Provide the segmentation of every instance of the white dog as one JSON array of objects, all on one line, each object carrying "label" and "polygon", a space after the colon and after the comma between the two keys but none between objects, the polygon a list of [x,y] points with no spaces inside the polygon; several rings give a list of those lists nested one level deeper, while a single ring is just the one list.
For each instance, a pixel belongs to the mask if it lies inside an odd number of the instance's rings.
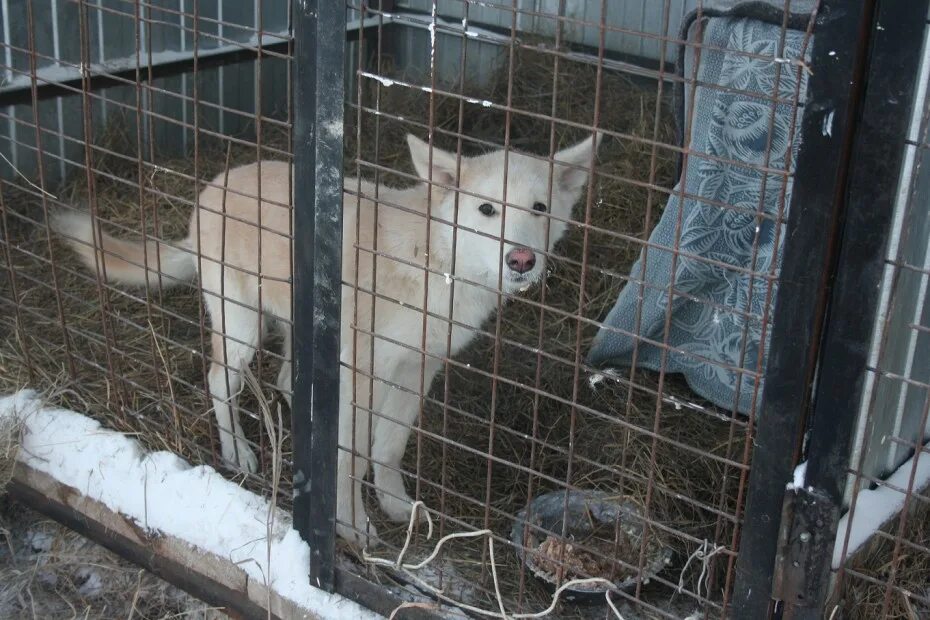
[{"label": "white dog", "polygon": [[[551,173],[549,162],[511,151],[507,157],[506,194],[504,185],[505,153],[499,150],[458,161],[454,154],[433,147],[419,139],[408,135],[410,153],[418,176],[443,185],[460,187],[462,193],[422,182],[405,189],[378,187],[377,219],[374,184],[361,180],[361,198],[355,195],[360,181],[346,178],[344,200],[340,415],[337,518],[339,535],[357,542],[376,533],[367,521],[360,488],[371,460],[379,504],[392,520],[407,521],[412,506],[399,468],[410,432],[420,410],[420,393],[428,390],[444,359],[459,352],[498,305],[498,291],[513,293],[525,289],[546,271],[545,255],[565,232],[572,208],[581,196],[599,140],[589,139],[556,153]],[[225,461],[251,472],[258,462],[241,429],[235,402],[242,383],[239,370],[253,359],[263,325],[258,312],[283,326],[286,356],[290,356],[291,276],[290,228],[289,164],[265,160],[261,165],[261,256],[259,277],[258,164],[250,164],[230,170],[225,191],[223,174],[202,191],[185,240],[124,241],[95,231],[89,214],[70,214],[57,217],[56,224],[85,264],[95,269],[99,260],[109,281],[153,287],[192,282],[199,271],[213,333],[209,385]],[[292,367],[285,361],[278,376],[278,388],[289,395]],[[454,306],[449,308],[454,280]]]}]

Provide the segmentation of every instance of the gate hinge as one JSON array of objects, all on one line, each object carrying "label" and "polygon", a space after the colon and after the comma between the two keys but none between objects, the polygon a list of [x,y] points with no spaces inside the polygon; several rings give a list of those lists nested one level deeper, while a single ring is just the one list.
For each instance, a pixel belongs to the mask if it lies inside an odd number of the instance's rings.
[{"label": "gate hinge", "polygon": [[839,511],[836,505],[824,491],[810,487],[806,488],[789,488],[785,494],[773,585],[773,599],[783,601],[786,606],[806,607],[818,605],[825,595],[828,584],[833,550],[833,546]]}]

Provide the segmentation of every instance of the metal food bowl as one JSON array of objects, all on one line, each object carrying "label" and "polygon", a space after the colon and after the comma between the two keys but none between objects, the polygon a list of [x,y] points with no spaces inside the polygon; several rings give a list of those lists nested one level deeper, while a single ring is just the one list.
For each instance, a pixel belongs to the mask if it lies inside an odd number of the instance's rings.
[{"label": "metal food bowl", "polygon": [[[538,554],[533,551],[552,534],[561,537],[563,525],[563,516],[567,516],[565,535],[568,542],[579,540],[592,533],[599,524],[614,527],[618,522],[620,530],[635,550],[635,557],[621,557],[627,564],[638,565],[640,547],[643,536],[643,516],[640,507],[634,503],[603,492],[589,491],[556,491],[534,498],[528,508],[518,513],[510,536],[521,561],[533,575],[542,581],[554,592],[559,585],[557,575],[543,569],[538,564]],[[634,587],[640,579],[645,582],[665,568],[670,563],[671,553],[654,531],[650,533],[647,543],[646,560],[642,573],[613,581],[614,587],[610,588],[602,583],[566,588],[561,594],[563,600],[579,603],[604,603],[606,590],[622,591]],[[571,580],[572,576],[565,576],[561,582]]]}]

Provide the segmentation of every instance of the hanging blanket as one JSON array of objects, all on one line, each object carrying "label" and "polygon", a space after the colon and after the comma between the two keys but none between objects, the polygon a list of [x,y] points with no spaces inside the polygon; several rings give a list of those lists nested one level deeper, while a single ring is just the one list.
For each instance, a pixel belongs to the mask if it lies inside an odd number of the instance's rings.
[{"label": "hanging blanket", "polygon": [[[693,391],[721,407],[747,414],[760,395],[755,391],[765,365],[760,359],[764,309],[773,305],[784,228],[783,221],[791,194],[790,178],[770,170],[782,171],[795,160],[799,137],[793,134],[795,110],[787,103],[796,99],[797,79],[802,79],[799,101],[804,101],[806,72],[799,68],[806,33],[788,29],[782,50],[781,26],[754,19],[719,16],[704,20],[701,52],[689,139],[691,150],[683,177],[668,200],[663,215],[594,342],[587,361],[599,368],[629,367],[635,361],[636,367],[657,370],[664,364],[668,372],[683,373]],[[680,65],[688,82],[693,75],[694,53],[690,51]],[[672,277],[674,282],[669,329],[665,332]],[[769,168],[768,173],[742,166],[736,161]],[[690,108],[689,87],[685,86],[684,110]],[[772,103],[772,95],[776,90],[783,103]],[[669,248],[681,248],[677,260]],[[691,36],[701,25],[691,24]]]}]

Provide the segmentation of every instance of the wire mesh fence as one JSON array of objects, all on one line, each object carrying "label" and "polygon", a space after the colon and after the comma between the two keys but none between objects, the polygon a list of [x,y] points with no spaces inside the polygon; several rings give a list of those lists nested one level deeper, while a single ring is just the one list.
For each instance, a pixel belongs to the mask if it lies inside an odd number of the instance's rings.
[{"label": "wire mesh fence", "polygon": [[[763,396],[772,331],[808,89],[819,68],[810,64],[820,2],[768,2],[726,11],[700,2],[347,1],[345,67],[331,70],[345,89],[344,122],[320,122],[320,103],[295,97],[295,75],[315,77],[317,95],[328,79],[320,47],[294,50],[295,10],[287,0],[241,3],[189,0],[28,0],[3,4],[4,39],[2,229],[0,389],[11,391],[28,384],[56,388],[59,400],[139,438],[144,445],[216,467],[290,510],[307,477],[334,475],[305,470],[309,421],[320,394],[316,373],[338,374],[338,445],[334,445],[337,556],[319,560],[441,610],[516,617],[731,617],[739,564]],[[906,492],[905,510],[877,545],[892,546],[890,568],[851,563],[836,574],[847,602],[881,590],[881,616],[928,603],[919,589],[927,545],[922,492],[913,482],[894,484],[859,460],[850,507],[870,484]],[[887,434],[903,454],[923,450],[911,430],[927,427],[927,381],[918,368],[886,367],[880,355],[868,371],[923,413],[908,417],[907,432]],[[916,231],[907,251],[888,255],[889,278],[925,293],[928,270]],[[320,265],[341,274],[341,309],[322,312],[310,277]],[[299,201],[345,174],[340,215]],[[902,230],[925,211],[916,171]],[[321,155],[311,170],[292,167],[319,146],[340,143],[345,155]],[[926,317],[915,313],[905,330],[915,352],[927,336]],[[311,346],[318,331],[338,343],[338,366]],[[797,436],[768,437],[788,461],[802,449]],[[309,248],[324,229],[332,242],[342,221],[341,252]],[[925,151],[926,118],[910,148]],[[815,321],[814,300],[792,300]],[[786,479],[763,481],[781,497]],[[846,41],[840,52],[853,56],[861,41]],[[801,428],[801,410],[785,414]],[[810,253],[827,255],[825,238]],[[876,453],[861,436],[862,456]],[[342,171],[326,167],[342,156]]]},{"label": "wire mesh fence", "polygon": [[[526,7],[482,4],[479,24],[468,2],[408,18],[412,26],[427,24],[420,67],[395,63],[384,28],[362,41],[346,146],[354,181],[347,181],[345,272],[343,365],[354,371],[354,389],[342,393],[356,423],[340,435],[341,458],[360,489],[336,517],[365,541],[375,534],[385,543],[376,558],[427,557],[439,535],[474,533],[475,538],[454,539],[426,566],[406,573],[426,591],[493,612],[500,603],[516,614],[546,609],[555,588],[577,578],[631,583],[616,594],[617,604],[654,617],[682,617],[698,609],[721,616],[731,597],[754,414],[764,369],[758,352],[768,325],[801,99],[809,23],[799,16],[778,20],[757,49],[729,48],[731,32],[706,37],[703,13],[680,36],[670,29],[672,3],[665,3],[657,31],[639,31],[612,23],[609,3],[587,7],[584,18]],[[736,100],[751,117],[719,119],[737,131],[783,124],[785,129],[749,156],[701,139],[694,110],[722,96]],[[733,356],[682,344],[674,332],[686,303],[695,323],[731,328]],[[617,33],[658,43],[657,61],[632,73],[606,46]],[[745,237],[745,263],[697,250],[693,238],[719,225]],[[726,183],[759,182],[763,189],[751,198],[731,191],[696,195],[695,172],[730,167]],[[677,372],[696,367],[729,380],[730,393],[700,396]],[[758,83],[704,71],[712,63],[766,64],[777,69]],[[589,361],[592,343],[617,337],[631,343],[625,365]],[[628,308],[630,326],[605,321],[622,290],[637,291]],[[412,503],[423,502],[437,529],[407,526]],[[732,300],[699,283],[711,271],[720,283],[741,282]],[[402,24],[407,17],[355,3],[355,10]],[[489,71],[474,68],[472,56],[487,59],[486,43],[500,46]],[[670,61],[680,45],[690,45],[676,71]],[[368,489],[380,500],[380,510],[364,507]],[[408,230],[404,245],[391,238],[394,229]],[[667,238],[652,234],[664,216]],[[415,180],[428,184],[398,192]],[[582,50],[571,43],[595,41]]]},{"label": "wire mesh fence", "polygon": [[[260,400],[238,382],[239,360],[230,364],[224,350],[244,344],[257,350],[259,379],[285,359],[278,332],[256,326],[289,323],[290,312],[268,315],[260,300],[238,300],[233,311],[257,313],[249,343],[226,334],[224,310],[207,317],[210,304],[226,296],[222,277],[212,289],[197,277],[222,268],[233,278],[260,274],[267,287],[288,287],[289,273],[278,274],[224,255],[225,241],[212,253],[192,234],[186,243],[189,225],[221,219],[237,243],[290,247],[290,167],[279,163],[284,175],[273,189],[228,175],[246,162],[290,161],[291,110],[287,79],[290,63],[287,2],[263,2],[248,6],[226,3],[24,2],[4,7],[8,101],[16,101],[24,84],[27,102],[6,107],[5,179],[3,216],[6,289],[3,299],[11,338],[4,340],[4,384],[8,390],[34,383],[61,387],[65,402],[101,417],[111,426],[137,435],[149,448],[173,450],[195,462],[224,465],[211,412],[210,366],[231,369],[228,392],[238,393],[250,446],[259,461],[237,474],[254,489],[267,489],[270,483],[260,473],[269,469],[272,457],[261,422]],[[269,226],[250,215],[236,217],[235,205],[259,195],[276,209]],[[144,245],[104,243],[109,237],[144,240]],[[213,394],[221,401],[225,378],[213,381]],[[281,457],[289,463],[289,439]],[[119,285],[128,276],[131,287]]]}]

